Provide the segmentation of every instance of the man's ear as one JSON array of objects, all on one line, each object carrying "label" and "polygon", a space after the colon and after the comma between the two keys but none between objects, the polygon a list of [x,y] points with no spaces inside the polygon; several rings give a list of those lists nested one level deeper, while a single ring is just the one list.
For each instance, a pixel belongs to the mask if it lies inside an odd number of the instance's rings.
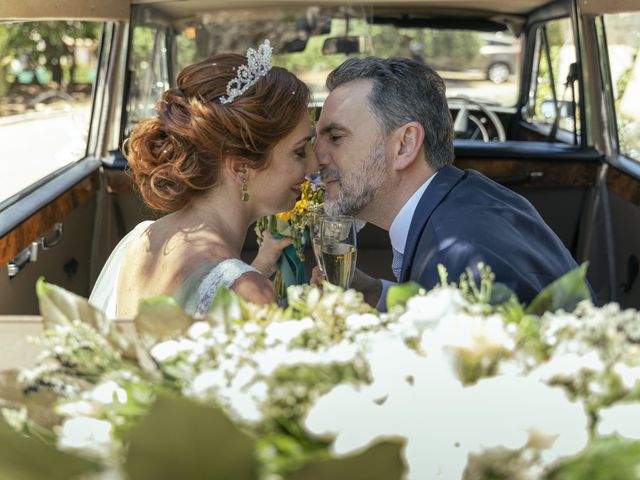
[{"label": "man's ear", "polygon": [[396,171],[404,170],[413,164],[422,149],[425,135],[423,126],[418,122],[413,121],[405,124],[397,129],[394,133],[394,147],[395,151],[393,167]]},{"label": "man's ear", "polygon": [[230,156],[224,159],[224,168],[229,175],[234,181],[240,185],[247,179],[249,169],[246,160],[239,157]]}]

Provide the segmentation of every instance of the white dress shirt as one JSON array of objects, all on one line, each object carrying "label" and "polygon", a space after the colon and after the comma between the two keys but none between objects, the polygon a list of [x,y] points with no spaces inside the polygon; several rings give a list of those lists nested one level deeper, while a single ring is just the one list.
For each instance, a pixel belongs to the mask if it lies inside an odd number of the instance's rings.
[{"label": "white dress shirt", "polygon": [[[407,238],[413,217],[418,204],[427,188],[437,173],[436,172],[427,179],[423,185],[419,187],[403,206],[398,213],[391,224],[389,232],[392,248],[404,256]],[[382,283],[382,290],[381,295],[376,307],[380,311],[386,311],[386,299],[389,287],[397,284],[396,282],[392,282],[384,279],[380,279]]]}]

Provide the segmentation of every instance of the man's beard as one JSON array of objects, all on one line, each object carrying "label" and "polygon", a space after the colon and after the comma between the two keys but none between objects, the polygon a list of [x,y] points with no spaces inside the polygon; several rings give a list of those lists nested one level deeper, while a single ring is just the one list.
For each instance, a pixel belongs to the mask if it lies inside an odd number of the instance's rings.
[{"label": "man's beard", "polygon": [[360,169],[355,169],[343,177],[335,170],[324,170],[322,176],[337,179],[340,188],[337,196],[334,200],[325,199],[325,212],[329,215],[344,215],[357,216],[374,198],[384,181],[386,170],[384,143],[381,139],[372,148]]}]

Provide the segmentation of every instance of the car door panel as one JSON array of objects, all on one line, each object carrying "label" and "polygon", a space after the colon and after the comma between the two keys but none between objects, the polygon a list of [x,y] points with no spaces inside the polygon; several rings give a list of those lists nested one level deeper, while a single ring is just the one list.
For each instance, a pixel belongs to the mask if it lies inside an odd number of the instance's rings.
[{"label": "car door panel", "polygon": [[[511,152],[497,144],[481,156],[465,149],[458,148],[455,163],[460,168],[476,170],[522,195],[532,203],[545,221],[556,233],[571,252],[576,256],[577,237],[580,231],[580,222],[586,203],[587,192],[595,185],[600,162],[598,153],[594,151],[582,152],[570,148],[564,149],[548,147],[546,156],[544,143],[533,150],[522,148],[519,154],[515,144]],[[502,159],[497,155],[506,155]]]},{"label": "car door panel", "polygon": [[640,283],[638,265],[640,258],[640,180],[614,167],[610,167],[607,176],[607,186],[609,191],[608,204],[611,214],[612,235],[615,242],[615,276],[614,293],[618,302],[624,307],[640,307]]},{"label": "car door panel", "polygon": [[[125,36],[122,27],[129,18],[129,0],[118,0],[96,6],[73,0],[63,0],[53,3],[44,1],[24,2],[0,2],[3,19],[9,16],[12,21],[4,24],[6,33],[12,26],[21,27],[21,32],[35,29],[48,35],[47,42],[54,42],[56,32],[78,31],[79,41],[73,43],[73,60],[66,56],[64,65],[72,64],[69,71],[57,80],[51,76],[45,84],[29,87],[39,99],[38,91],[46,89],[68,99],[79,99],[77,103],[69,103],[64,110],[71,118],[63,131],[69,133],[69,138],[58,139],[58,130],[32,129],[30,138],[8,138],[17,153],[12,155],[12,169],[25,169],[30,162],[39,162],[49,173],[30,185],[21,185],[17,194],[0,202],[0,315],[33,315],[38,313],[35,285],[39,277],[85,297],[90,293],[94,229],[99,199],[103,192],[101,168],[106,143],[113,129],[115,103],[120,97],[114,91],[120,59],[115,57],[113,45]],[[34,122],[44,109],[30,107],[28,96],[22,105],[33,110],[22,116],[5,109],[3,113],[6,120],[0,127],[18,122]],[[29,247],[32,261],[24,262],[16,275],[8,275],[8,267],[14,258]],[[54,140],[66,149],[64,159],[53,149],[47,150],[47,140]],[[62,236],[58,236],[57,226],[62,224]],[[13,92],[4,89],[5,100]],[[15,58],[21,59],[19,51],[15,49]],[[3,174],[15,178],[10,170]],[[58,64],[50,62],[47,56],[47,66]],[[34,242],[40,243],[39,248],[33,248]]]},{"label": "car door panel", "polygon": [[5,267],[0,273],[0,311],[4,314],[34,315],[38,313],[38,304],[36,296],[35,285],[38,278],[43,277],[49,282],[54,283],[81,295],[88,295],[89,273],[91,246],[90,238],[96,206],[95,196],[98,186],[97,174],[93,174],[48,204],[0,239],[0,264],[5,265],[21,251],[46,233],[55,223],[60,222],[63,226],[63,233],[56,245],[46,250],[39,248],[36,262],[27,263],[16,276],[10,278]]}]

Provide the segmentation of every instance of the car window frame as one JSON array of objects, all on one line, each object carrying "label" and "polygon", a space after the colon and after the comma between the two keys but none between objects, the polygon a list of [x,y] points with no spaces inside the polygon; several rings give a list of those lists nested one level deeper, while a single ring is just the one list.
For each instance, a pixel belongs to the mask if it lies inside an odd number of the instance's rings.
[{"label": "car window frame", "polygon": [[[98,64],[96,74],[96,80],[92,86],[91,95],[91,104],[89,116],[89,123],[86,142],[82,156],[44,176],[8,198],[0,200],[0,215],[6,210],[18,203],[27,202],[27,209],[23,204],[21,210],[25,211],[20,217],[36,212],[37,208],[29,208],[28,203],[28,199],[34,197],[34,193],[41,189],[45,186],[55,181],[56,185],[61,182],[56,181],[57,177],[65,176],[69,177],[68,182],[62,182],[61,185],[67,183],[69,188],[76,184],[81,178],[79,175],[90,173],[91,169],[87,172],[85,168],[76,168],[78,164],[86,160],[90,161],[95,154],[91,147],[94,142],[94,138],[97,134],[95,119],[96,106],[99,92],[98,87],[99,83],[100,73],[104,68],[105,64],[104,60],[106,31],[113,22],[105,21],[100,22],[104,24],[103,25],[98,55]],[[3,222],[3,217],[0,216],[0,233],[8,228]],[[57,192],[59,187],[52,189]],[[39,21],[36,19],[27,21]],[[38,205],[42,202],[35,202]]]},{"label": "car window frame", "polygon": [[608,161],[614,166],[636,177],[640,178],[640,159],[635,159],[621,152],[620,145],[617,114],[615,106],[615,100],[613,90],[613,83],[610,66],[606,27],[603,13],[594,17],[592,21],[596,32],[599,64],[600,77],[603,87],[603,96],[605,104],[604,111],[607,121],[607,128],[612,151],[608,157]]},{"label": "car window frame", "polygon": [[[130,21],[128,27],[126,54],[123,67],[124,80],[124,86],[122,91],[120,125],[119,126],[119,146],[122,145],[127,136],[126,132],[129,119],[129,114],[127,107],[129,102],[131,85],[130,64],[132,58],[134,45],[133,45],[135,27],[148,27],[156,30],[155,34],[157,35],[158,31],[163,30],[165,35],[164,42],[165,51],[164,60],[166,62],[167,84],[170,88],[174,86],[176,81],[175,74],[176,61],[175,42],[174,43],[175,35],[170,20],[161,12],[149,5],[143,5],[137,4],[132,6]],[[122,152],[112,150],[116,157],[120,157]]]},{"label": "car window frame", "polygon": [[[578,102],[580,128],[578,132],[578,142],[574,143],[574,132],[558,127],[553,140],[564,144],[573,145],[580,148],[587,148],[589,144],[585,129],[584,89],[582,71],[582,63],[579,56],[579,42],[576,36],[576,26],[572,16],[564,14],[559,16],[554,16],[538,19],[528,25],[524,33],[527,40],[524,54],[523,67],[522,77],[519,107],[519,113],[520,123],[526,127],[546,137],[551,133],[553,125],[533,122],[528,119],[532,91],[537,91],[533,84],[536,80],[540,62],[545,49],[541,46],[544,40],[540,40],[540,48],[538,44],[539,33],[548,23],[559,20],[567,19],[571,21],[574,38],[574,45],[578,70]],[[558,93],[558,85],[556,84],[555,89]]]},{"label": "car window frame", "polygon": [[101,166],[100,153],[101,135],[106,134],[103,108],[105,95],[109,73],[109,69],[113,60],[112,56],[114,43],[117,39],[117,35],[112,35],[109,42],[105,33],[108,29],[115,29],[117,24],[123,24],[122,20],[100,19],[103,26],[103,32],[100,38],[99,55],[96,79],[92,88],[92,99],[87,140],[83,156],[72,162],[59,168],[23,189],[19,192],[5,199],[0,202],[0,238],[10,233],[24,222],[68,191],[79,185],[86,179],[92,177]]}]

